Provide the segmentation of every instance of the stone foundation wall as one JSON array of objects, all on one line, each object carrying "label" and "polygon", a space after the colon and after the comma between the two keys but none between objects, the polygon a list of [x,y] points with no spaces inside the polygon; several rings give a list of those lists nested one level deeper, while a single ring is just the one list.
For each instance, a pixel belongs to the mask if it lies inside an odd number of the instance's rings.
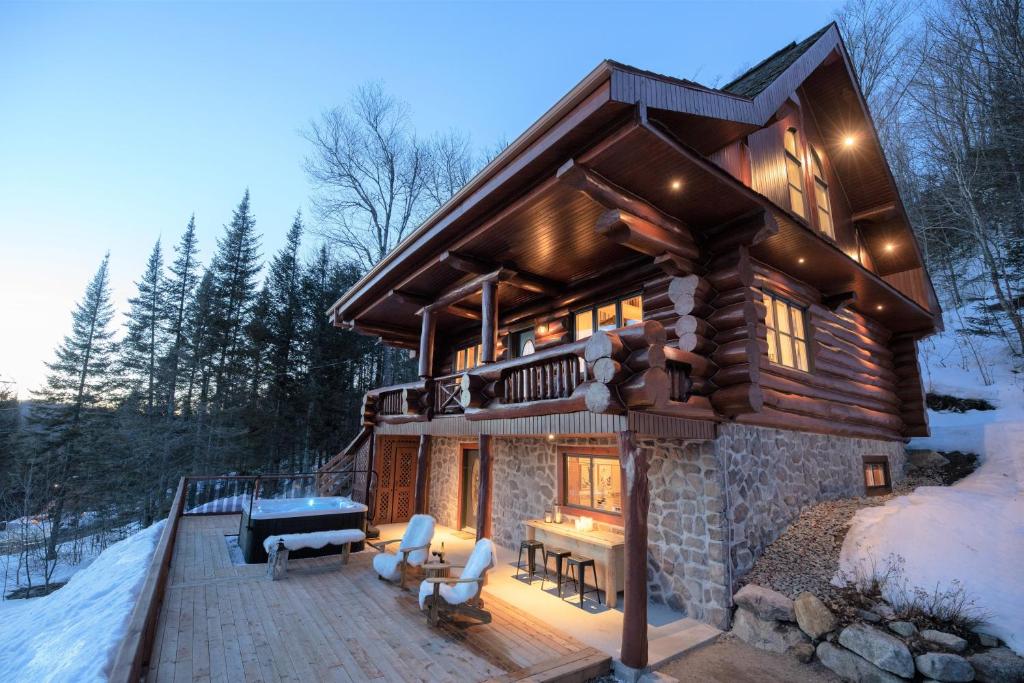
[{"label": "stone foundation wall", "polygon": [[492,512],[492,540],[500,546],[515,550],[525,537],[523,522],[528,519],[543,518],[545,511],[554,505],[556,493],[557,463],[557,445],[542,438],[515,438],[493,438],[492,443],[493,475]]},{"label": "stone foundation wall", "polygon": [[651,599],[720,628],[728,626],[730,599],[723,471],[712,443],[664,439],[640,439],[638,446],[648,449],[650,492],[648,527],[648,590]]},{"label": "stone foundation wall", "polygon": [[727,474],[726,500],[731,531],[730,553],[734,580],[749,571],[766,546],[776,539],[797,516],[803,507],[824,500],[864,495],[863,455],[887,455],[893,480],[899,481],[903,474],[905,456],[903,443],[824,435],[735,424],[722,424],[715,442],[715,450]]},{"label": "stone foundation wall", "polygon": [[435,436],[431,438],[429,472],[428,510],[438,524],[454,528],[459,527],[459,512],[458,508],[460,475],[460,444],[465,441],[457,437]]}]

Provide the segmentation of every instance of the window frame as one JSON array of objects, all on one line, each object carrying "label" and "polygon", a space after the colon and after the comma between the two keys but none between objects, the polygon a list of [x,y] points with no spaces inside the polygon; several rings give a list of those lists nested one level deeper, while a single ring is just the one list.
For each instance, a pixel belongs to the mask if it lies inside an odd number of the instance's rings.
[{"label": "window frame", "polygon": [[[802,153],[798,128],[791,126],[784,131],[783,146],[787,191],[790,209],[801,218],[809,222],[808,213],[808,202],[806,190],[806,184],[804,163],[801,159]],[[795,165],[797,177],[801,180],[796,186],[790,178],[790,162]],[[799,193],[801,200],[800,208],[793,205],[793,190]],[[789,149],[790,136],[792,136],[793,150]]]},{"label": "window frame", "polygon": [[[812,145],[810,149],[812,160],[812,174],[815,191],[814,197],[816,212],[815,217],[818,231],[834,241],[836,239],[834,214],[833,215],[829,190],[829,184],[825,175],[825,167],[817,150]],[[823,228],[821,217],[823,211],[828,220],[828,229]],[[824,206],[819,202],[817,190],[820,186],[824,200]]]},{"label": "window frame", "polygon": [[531,335],[530,338],[534,343],[535,350],[536,352],[536,328],[533,324],[509,332],[508,339],[509,358],[520,358],[530,354],[522,354],[520,350],[521,345],[520,341],[524,335],[528,333]]},{"label": "window frame", "polygon": [[[768,289],[761,289],[765,301],[766,309],[770,306],[774,326],[768,325],[768,314],[767,309],[765,319],[766,336],[774,335],[775,346],[778,360],[772,360],[770,355],[771,343],[769,342],[768,359],[771,364],[797,372],[812,373],[814,368],[814,364],[811,340],[812,330],[808,313],[808,307],[790,298]],[[802,338],[797,336],[792,329],[788,333],[778,330],[777,312],[775,305],[776,300],[782,303],[787,307],[787,314],[792,310],[799,311],[803,333]],[[791,357],[795,360],[798,356],[796,342],[802,342],[806,361],[806,369],[782,362],[783,355],[781,351],[783,337],[787,338],[791,345],[790,349]]]},{"label": "window frame", "polygon": [[575,309],[570,312],[573,341],[579,341],[577,323],[577,316],[589,311],[591,315],[591,331],[587,338],[599,330],[598,321],[598,311],[610,304],[615,304],[615,325],[612,329],[616,329],[623,326],[622,304],[632,298],[639,297],[641,309],[641,320],[643,320],[643,293],[641,289],[624,295],[602,300],[593,304]]},{"label": "window frame", "polygon": [[[878,455],[866,455],[862,457],[863,478],[866,496],[873,496],[886,495],[892,493],[892,482],[889,461],[886,456]],[[867,476],[869,467],[873,468],[880,465],[881,471],[884,477],[884,485],[869,486]]]},{"label": "window frame", "polygon": [[620,502],[625,496],[621,464],[619,459],[617,450],[606,447],[590,446],[560,448],[558,462],[558,497],[559,505],[569,514],[579,516],[587,516],[606,523],[621,525],[623,521],[623,513],[621,509],[617,512],[573,504],[567,502],[568,486],[568,457],[591,457],[591,500],[593,500],[593,488],[594,484],[593,469],[593,463],[594,459],[611,461],[617,466],[619,477]]},{"label": "window frame", "polygon": [[[454,350],[452,356],[452,372],[455,374],[460,374],[481,366],[480,357],[483,344],[479,342],[475,343],[470,342],[462,345],[457,345]],[[467,352],[470,349],[474,349],[474,365],[465,364],[461,369],[459,366],[459,354]]]}]

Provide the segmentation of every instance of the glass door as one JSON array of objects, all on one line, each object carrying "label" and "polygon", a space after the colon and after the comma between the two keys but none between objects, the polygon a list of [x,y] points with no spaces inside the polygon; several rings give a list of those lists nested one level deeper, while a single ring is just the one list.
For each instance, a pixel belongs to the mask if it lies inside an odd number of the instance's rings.
[{"label": "glass door", "polygon": [[476,532],[479,484],[480,475],[479,450],[475,448],[467,448],[462,450],[461,485],[461,496],[460,525],[463,530]]}]

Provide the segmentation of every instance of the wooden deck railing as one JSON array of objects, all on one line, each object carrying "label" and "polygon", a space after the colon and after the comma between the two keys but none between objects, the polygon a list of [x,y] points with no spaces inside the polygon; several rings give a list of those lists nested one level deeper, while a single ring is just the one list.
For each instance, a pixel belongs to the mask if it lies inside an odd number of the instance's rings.
[{"label": "wooden deck railing", "polygon": [[170,567],[178,526],[184,507],[187,478],[183,477],[179,483],[165,524],[149,565],[143,585],[131,614],[127,628],[118,650],[109,678],[110,683],[138,683],[150,657],[160,609],[163,599]]},{"label": "wooden deck railing", "polygon": [[401,415],[405,413],[402,404],[403,389],[392,390],[381,392],[379,399],[379,405],[378,412],[382,415]]}]

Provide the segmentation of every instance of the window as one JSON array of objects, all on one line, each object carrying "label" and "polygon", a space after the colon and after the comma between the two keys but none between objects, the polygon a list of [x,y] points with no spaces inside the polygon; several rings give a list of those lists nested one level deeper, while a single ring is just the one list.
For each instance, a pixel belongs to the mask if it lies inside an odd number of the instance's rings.
[{"label": "window", "polygon": [[803,174],[799,142],[796,128],[789,128],[785,134],[785,154],[786,172],[791,208],[793,212],[806,219],[806,212],[804,195]]},{"label": "window", "polygon": [[642,296],[638,294],[621,299],[615,300],[575,312],[573,319],[575,340],[585,339],[593,334],[595,330],[609,330],[642,322],[643,318]]},{"label": "window", "polygon": [[567,453],[563,455],[563,505],[621,515],[622,496],[621,489],[621,470],[617,457],[604,455]]},{"label": "window", "polygon": [[863,459],[865,486],[866,495],[881,495],[892,492],[889,472],[888,459],[884,456],[864,456]]},{"label": "window", "polygon": [[802,309],[775,295],[765,292],[764,301],[766,308],[766,323],[769,360],[773,363],[804,371],[809,371],[805,325],[805,313]]},{"label": "window", "polygon": [[835,235],[831,212],[831,208],[828,188],[820,158],[817,152],[812,149],[812,154],[815,194],[815,200],[817,207],[818,226],[819,230],[834,239]]},{"label": "window", "polygon": [[455,371],[459,372],[476,367],[480,364],[480,357],[482,349],[480,344],[477,344],[458,349],[455,356]]},{"label": "window", "polygon": [[529,355],[535,352],[535,331],[533,327],[510,334],[512,357],[517,358]]}]

